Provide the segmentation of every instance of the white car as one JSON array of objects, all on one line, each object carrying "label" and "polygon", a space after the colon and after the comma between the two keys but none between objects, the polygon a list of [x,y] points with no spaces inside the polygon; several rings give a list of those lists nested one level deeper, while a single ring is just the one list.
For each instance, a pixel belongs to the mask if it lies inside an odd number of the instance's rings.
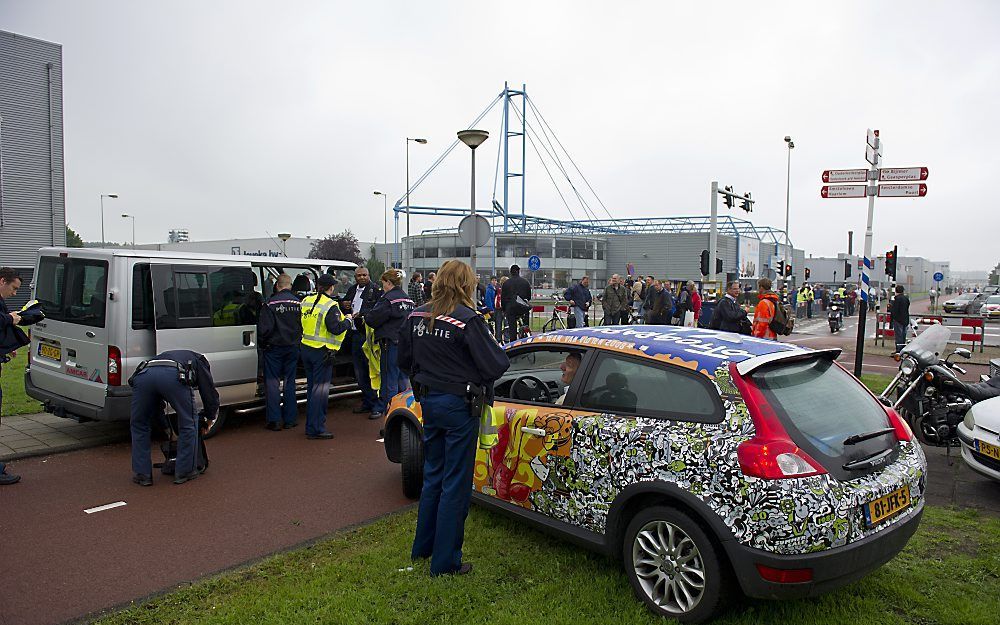
[{"label": "white car", "polygon": [[974,405],[966,415],[964,420],[958,427],[958,436],[961,442],[961,451],[963,460],[974,471],[1000,482],[1000,396]]},{"label": "white car", "polygon": [[990,318],[1000,318],[1000,295],[991,295],[981,307],[980,309],[980,313],[983,317]]}]

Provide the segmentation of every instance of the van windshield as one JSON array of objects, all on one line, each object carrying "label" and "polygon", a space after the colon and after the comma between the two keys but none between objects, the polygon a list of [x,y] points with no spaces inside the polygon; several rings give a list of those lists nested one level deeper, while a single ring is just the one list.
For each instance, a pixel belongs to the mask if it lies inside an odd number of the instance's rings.
[{"label": "van windshield", "polygon": [[51,257],[41,257],[39,265],[38,274],[35,281],[36,287],[36,298],[41,304],[47,318],[54,320],[95,327],[105,327],[108,262],[99,260],[75,258]]}]

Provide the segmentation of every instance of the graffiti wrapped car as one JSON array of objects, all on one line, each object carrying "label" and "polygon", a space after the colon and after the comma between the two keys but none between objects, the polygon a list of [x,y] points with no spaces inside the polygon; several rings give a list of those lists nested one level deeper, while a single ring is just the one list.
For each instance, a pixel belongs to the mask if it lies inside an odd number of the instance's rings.
[{"label": "graffiti wrapped car", "polygon": [[[658,326],[615,326],[556,331],[519,340],[506,347],[512,366],[494,386],[496,402],[483,412],[473,482],[474,499],[620,559],[636,593],[655,613],[694,623],[715,615],[734,584],[752,598],[812,597],[858,579],[898,554],[915,531],[923,511],[926,459],[904,421],[835,362],[840,350],[808,350],[792,345],[709,330]],[[420,406],[408,392],[393,399],[386,417],[385,440],[388,459],[401,463],[404,493],[418,498],[422,479]]]}]

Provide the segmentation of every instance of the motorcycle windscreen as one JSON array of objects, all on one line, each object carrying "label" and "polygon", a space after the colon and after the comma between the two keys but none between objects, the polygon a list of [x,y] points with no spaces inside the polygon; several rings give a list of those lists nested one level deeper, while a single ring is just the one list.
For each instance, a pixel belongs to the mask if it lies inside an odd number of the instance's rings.
[{"label": "motorcycle windscreen", "polygon": [[947,327],[939,324],[934,324],[919,334],[901,351],[901,355],[913,357],[919,363],[924,366],[929,366],[936,363],[945,351],[951,332]]}]

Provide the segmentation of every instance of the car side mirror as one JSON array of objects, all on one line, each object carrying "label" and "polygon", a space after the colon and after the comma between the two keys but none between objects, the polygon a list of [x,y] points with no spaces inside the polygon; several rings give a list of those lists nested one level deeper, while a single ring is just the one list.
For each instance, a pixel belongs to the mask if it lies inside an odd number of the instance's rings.
[{"label": "car side mirror", "polygon": [[967,359],[971,359],[972,355],[969,349],[963,348],[957,348],[954,350],[954,354],[955,354]]}]

